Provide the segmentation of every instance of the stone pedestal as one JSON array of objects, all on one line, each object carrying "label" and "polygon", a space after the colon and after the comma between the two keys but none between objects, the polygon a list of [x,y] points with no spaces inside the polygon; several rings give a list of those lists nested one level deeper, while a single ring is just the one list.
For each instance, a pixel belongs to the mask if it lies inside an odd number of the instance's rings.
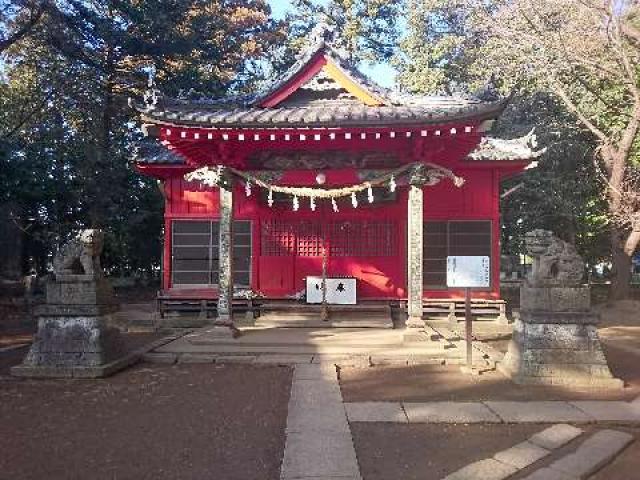
[{"label": "stone pedestal", "polygon": [[522,286],[521,291],[521,313],[514,325],[513,338],[509,345],[508,351],[499,367],[501,371],[520,384],[559,385],[568,385],[580,387],[613,388],[623,388],[623,382],[613,377],[609,368],[597,334],[598,315],[590,312],[590,295],[589,288],[584,286],[572,287],[542,287]]},{"label": "stone pedestal", "polygon": [[34,312],[38,322],[38,329],[31,347],[22,364],[12,368],[12,374],[17,376],[38,377],[81,377],[92,378],[106,376],[131,363],[133,359],[127,357],[119,330],[109,325],[110,317],[118,308],[114,300],[111,287],[105,279],[82,275],[61,275],[47,285],[47,302]]},{"label": "stone pedestal", "polygon": [[55,281],[48,283],[46,289],[46,304],[49,306],[57,305],[56,306],[64,305],[69,307],[82,306],[98,306],[102,311],[110,313],[118,309],[115,301],[112,288],[109,282],[104,278],[95,278],[89,275],[57,275]]}]

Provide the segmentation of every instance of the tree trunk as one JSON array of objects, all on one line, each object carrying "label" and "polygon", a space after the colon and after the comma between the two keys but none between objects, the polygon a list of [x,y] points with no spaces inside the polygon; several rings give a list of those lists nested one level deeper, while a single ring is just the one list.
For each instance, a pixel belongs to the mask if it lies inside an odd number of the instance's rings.
[{"label": "tree trunk", "polygon": [[609,300],[619,300],[628,298],[630,295],[631,267],[632,256],[626,253],[624,249],[623,234],[614,227],[611,233],[611,240],[613,275]]}]

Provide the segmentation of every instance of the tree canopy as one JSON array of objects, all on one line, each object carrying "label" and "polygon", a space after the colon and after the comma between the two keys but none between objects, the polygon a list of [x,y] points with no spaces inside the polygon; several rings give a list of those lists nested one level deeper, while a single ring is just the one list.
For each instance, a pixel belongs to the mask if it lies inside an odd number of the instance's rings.
[{"label": "tree canopy", "polygon": [[[227,91],[247,88],[275,42],[281,38],[281,25],[272,19],[268,5],[263,0],[241,1],[230,0],[122,1],[52,1],[8,3],[3,16],[4,50],[4,80],[0,86],[0,138],[2,150],[1,162],[0,201],[11,202],[15,211],[14,219],[27,234],[29,250],[41,269],[46,268],[46,258],[71,231],[83,226],[99,226],[107,229],[106,267],[123,271],[150,270],[158,266],[160,247],[162,200],[154,182],[133,171],[131,165],[131,146],[139,136],[133,112],[127,105],[127,97],[139,95],[145,87],[148,73],[153,70],[157,81],[168,94],[185,96],[216,95]],[[36,16],[37,28],[30,26]]]},{"label": "tree canopy", "polygon": [[[639,57],[640,53],[639,7],[636,1],[522,0],[496,0],[485,2],[466,0],[409,0],[409,28],[397,58],[402,86],[408,91],[427,92],[459,89],[463,83],[478,87],[489,76],[498,77],[502,91],[519,93],[511,107],[517,120],[523,120],[530,125],[512,124],[507,116],[501,120],[501,134],[517,127],[539,126],[541,136],[550,148],[539,169],[526,174],[521,180],[523,188],[504,200],[505,219],[513,219],[514,211],[519,212],[517,218],[525,230],[540,223],[540,216],[532,217],[522,210],[523,195],[540,200],[533,203],[527,202],[528,209],[549,209],[551,197],[557,213],[567,211],[580,228],[568,229],[575,234],[582,229],[586,234],[576,240],[593,246],[593,239],[608,230],[617,282],[613,290],[623,297],[628,291],[631,257],[640,242],[640,185],[638,181],[638,130],[640,123]],[[566,192],[558,197],[539,194],[555,186]],[[566,188],[573,184],[586,187],[576,196]],[[540,183],[549,167],[555,173]],[[558,225],[550,214],[549,225]]]},{"label": "tree canopy", "polygon": [[503,184],[503,245],[505,252],[520,252],[522,233],[537,226],[559,231],[594,263],[612,255],[622,294],[628,281],[629,261],[640,240],[640,140],[640,8],[635,0],[404,0],[398,3],[381,0],[293,0],[292,9],[283,21],[275,21],[265,0],[0,0],[0,50],[3,62],[0,101],[0,203],[11,211],[9,217],[25,232],[27,255],[36,258],[40,270],[45,269],[48,255],[75,229],[91,225],[107,227],[107,267],[121,272],[150,271],[158,267],[162,224],[162,199],[154,182],[131,170],[131,147],[141,136],[126,99],[142,95],[149,74],[167,95],[193,98],[254,90],[261,81],[288,67],[318,21],[328,22],[337,32],[336,44],[356,62],[390,62],[398,70],[398,89],[412,93],[450,93],[478,90],[492,77],[503,93],[516,93],[494,134],[506,137],[522,135],[536,125],[539,142],[548,148],[538,167]]}]

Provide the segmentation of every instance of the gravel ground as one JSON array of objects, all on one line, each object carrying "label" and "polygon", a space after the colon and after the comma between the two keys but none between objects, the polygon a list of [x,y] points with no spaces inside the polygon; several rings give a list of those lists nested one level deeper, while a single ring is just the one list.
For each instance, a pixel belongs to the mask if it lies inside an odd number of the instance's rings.
[{"label": "gravel ground", "polygon": [[243,480],[252,479],[277,480],[284,447],[284,434],[292,370],[284,367],[261,367],[209,365],[184,365],[170,366],[142,364],[104,380],[24,380],[0,377],[0,477],[14,479],[208,479]]}]

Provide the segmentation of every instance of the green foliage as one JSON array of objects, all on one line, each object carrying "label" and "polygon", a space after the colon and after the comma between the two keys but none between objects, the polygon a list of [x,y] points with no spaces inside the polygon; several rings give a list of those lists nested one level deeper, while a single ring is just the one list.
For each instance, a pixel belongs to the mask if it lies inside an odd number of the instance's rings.
[{"label": "green foliage", "polygon": [[472,49],[466,48],[471,34],[468,19],[469,12],[464,5],[444,0],[407,0],[406,6],[407,26],[406,33],[400,42],[398,53],[392,61],[398,70],[398,80],[403,90],[416,94],[431,94],[437,92],[448,92],[469,82],[469,73],[466,67]]},{"label": "green foliage", "polygon": [[42,271],[55,247],[80,227],[97,226],[106,228],[105,266],[113,272],[129,273],[156,270],[160,259],[163,202],[154,181],[135,172],[131,163],[132,145],[140,138],[135,113],[127,105],[127,97],[140,95],[146,84],[146,72],[153,67],[160,87],[169,95],[216,96],[228,91],[249,88],[247,79],[255,64],[262,62],[275,41],[280,37],[280,26],[269,18],[269,8],[263,0],[241,1],[161,0],[93,1],[69,0],[52,4],[33,31],[4,52],[4,77],[0,85],[0,203],[17,201],[28,236],[26,255],[35,257]]},{"label": "green foliage", "polygon": [[[497,74],[498,86],[504,94],[513,93],[517,94],[491,134],[499,137],[508,138],[522,135],[535,127],[540,147],[548,148],[536,167],[502,184],[503,193],[518,187],[502,200],[503,225],[502,234],[502,248],[505,253],[514,254],[523,253],[523,234],[534,228],[547,228],[574,243],[591,264],[604,259],[611,253],[608,243],[607,205],[602,196],[602,180],[597,164],[597,140],[581,127],[574,116],[556,96],[548,91],[545,79],[531,74],[534,68],[531,64],[537,53],[525,36],[520,40],[500,41],[498,24],[490,24],[487,19],[506,4],[502,1],[478,2],[463,0],[407,0],[408,29],[395,62],[399,71],[398,79],[403,90],[415,93],[430,94],[441,92],[473,91],[483,85],[490,76]],[[597,90],[614,105],[621,105],[623,98],[614,86],[602,83]],[[584,103],[594,109],[602,107],[600,102],[583,92]],[[616,113],[606,110],[610,116],[601,120],[611,128],[616,128]]]},{"label": "green foliage", "polygon": [[602,195],[596,164],[595,145],[590,136],[578,128],[570,128],[572,117],[553,96],[542,92],[516,98],[504,114],[496,128],[495,134],[506,137],[526,133],[524,129],[535,124],[539,146],[548,148],[536,167],[503,183],[503,192],[518,188],[501,200],[502,224],[502,249],[504,253],[513,254],[524,253],[524,234],[536,227],[551,230],[565,240],[574,243],[587,262],[592,265],[605,260],[609,252],[606,204]]},{"label": "green foliage", "polygon": [[336,46],[344,50],[357,63],[363,61],[367,62],[384,61],[389,60],[395,51],[400,30],[402,2],[390,2],[386,0],[331,0],[327,2],[315,2],[308,0],[293,0],[294,12],[287,17],[291,52],[296,50],[307,41],[309,33],[318,22],[324,21],[333,26],[337,33]]}]

